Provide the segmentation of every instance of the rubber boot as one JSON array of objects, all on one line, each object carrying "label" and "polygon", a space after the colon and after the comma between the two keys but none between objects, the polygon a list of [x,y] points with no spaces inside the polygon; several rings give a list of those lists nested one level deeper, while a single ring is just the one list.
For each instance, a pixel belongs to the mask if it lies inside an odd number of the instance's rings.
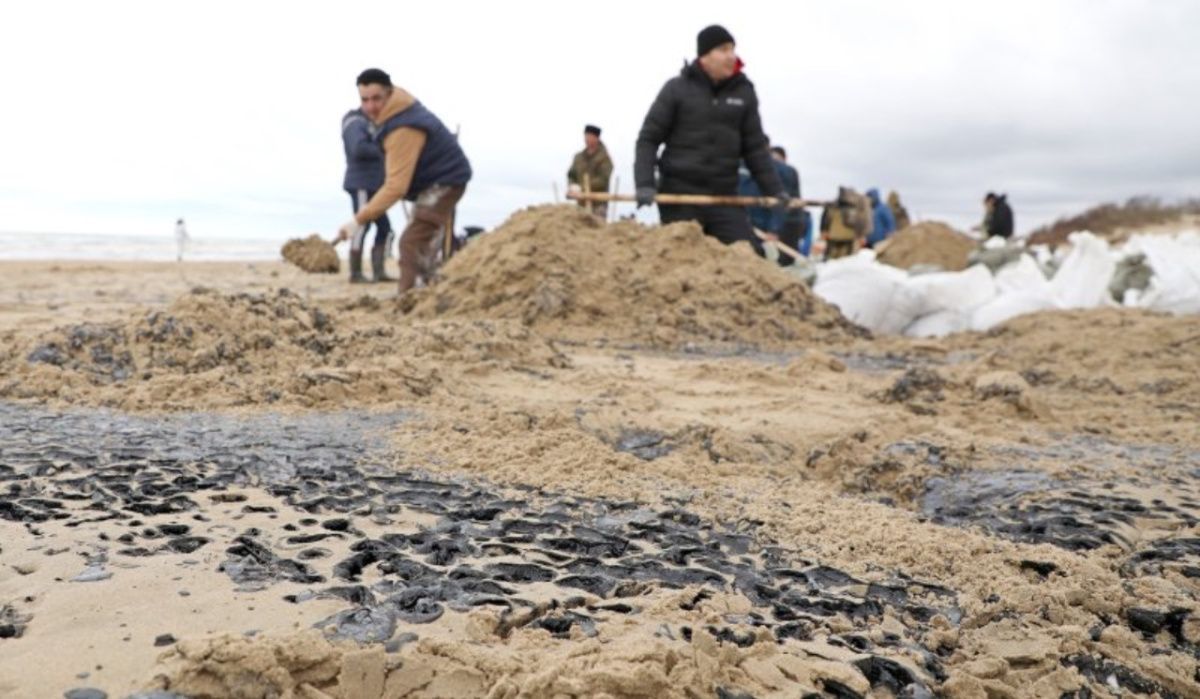
[{"label": "rubber boot", "polygon": [[395,281],[394,279],[386,275],[385,268],[385,258],[386,248],[382,246],[372,247],[371,254],[373,277],[374,282],[378,283]]},{"label": "rubber boot", "polygon": [[362,249],[358,250],[351,250],[349,254],[350,278],[350,283],[354,284],[361,283],[365,283],[368,281],[363,275],[363,271],[362,262],[363,264]]}]

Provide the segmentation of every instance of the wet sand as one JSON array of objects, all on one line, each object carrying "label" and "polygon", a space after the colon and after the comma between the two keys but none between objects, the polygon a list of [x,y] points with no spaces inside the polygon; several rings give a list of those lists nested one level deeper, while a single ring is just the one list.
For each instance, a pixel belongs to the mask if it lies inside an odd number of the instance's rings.
[{"label": "wet sand", "polygon": [[[665,280],[644,305],[605,287],[600,274],[531,287],[507,302],[498,294],[538,275],[537,256],[481,248],[446,269],[447,284],[397,304],[390,286],[349,286],[337,275],[307,275],[283,264],[0,263],[1,477],[12,496],[0,519],[0,631],[0,692],[24,698],[92,686],[118,698],[155,687],[189,696],[593,696],[991,696],[1196,696],[1200,631],[1200,432],[1200,321],[1123,310],[1047,313],[1018,319],[994,331],[921,342],[856,334],[758,260],[692,246],[700,267],[727,296],[698,302]],[[586,257],[593,242],[571,216],[551,209],[512,237],[523,246],[543,241],[538,226],[566,227]],[[660,278],[679,262],[639,248],[621,261],[623,282]],[[720,320],[754,312],[776,291],[799,295],[783,324]],[[70,581],[88,570],[112,574],[90,582]]]}]

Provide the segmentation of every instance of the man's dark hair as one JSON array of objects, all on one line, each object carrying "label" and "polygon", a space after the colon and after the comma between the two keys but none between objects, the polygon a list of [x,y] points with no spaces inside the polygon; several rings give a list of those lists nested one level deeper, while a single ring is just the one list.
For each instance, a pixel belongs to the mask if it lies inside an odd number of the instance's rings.
[{"label": "man's dark hair", "polygon": [[993,192],[987,192],[984,198],[984,202],[991,202],[997,200],[997,195]]},{"label": "man's dark hair", "polygon": [[390,77],[387,73],[380,69],[376,68],[369,68],[360,73],[355,84],[362,86],[373,84],[377,84],[387,88],[393,87]]},{"label": "man's dark hair", "polygon": [[784,148],[779,146],[771,146],[771,152],[778,155],[786,161],[787,156]]}]

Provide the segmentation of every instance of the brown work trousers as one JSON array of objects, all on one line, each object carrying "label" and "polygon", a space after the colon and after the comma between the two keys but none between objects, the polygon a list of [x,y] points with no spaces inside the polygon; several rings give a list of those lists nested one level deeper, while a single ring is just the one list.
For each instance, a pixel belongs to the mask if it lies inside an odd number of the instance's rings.
[{"label": "brown work trousers", "polygon": [[428,282],[437,268],[443,235],[454,235],[452,230],[455,207],[465,192],[465,185],[453,186],[435,185],[418,194],[410,220],[400,237],[399,282],[399,292],[403,293],[414,287],[421,277]]}]

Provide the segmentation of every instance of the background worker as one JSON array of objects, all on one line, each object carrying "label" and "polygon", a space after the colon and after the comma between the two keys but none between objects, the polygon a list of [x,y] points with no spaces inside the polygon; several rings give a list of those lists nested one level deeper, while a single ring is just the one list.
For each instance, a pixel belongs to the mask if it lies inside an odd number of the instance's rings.
[{"label": "background worker", "polygon": [[[584,133],[585,148],[575,155],[568,173],[568,182],[569,190],[575,192],[582,191],[606,193],[610,191],[610,181],[613,169],[613,164],[606,147],[601,138],[601,128],[590,124],[585,126]],[[608,206],[607,202],[591,202],[579,201],[580,206],[590,206],[592,213],[602,219],[607,219]]]},{"label": "background worker", "polygon": [[[378,190],[384,180],[384,162],[383,151],[375,139],[375,127],[361,108],[348,111],[342,120],[342,136],[346,167],[342,186],[351,198],[353,213],[357,213]],[[367,222],[350,241],[349,265],[351,283],[362,283],[367,281],[363,274],[363,244],[370,226],[374,223],[376,230],[371,256],[372,270],[375,282],[392,281],[384,272],[384,263],[391,227],[388,216],[385,212],[377,219]]]}]

